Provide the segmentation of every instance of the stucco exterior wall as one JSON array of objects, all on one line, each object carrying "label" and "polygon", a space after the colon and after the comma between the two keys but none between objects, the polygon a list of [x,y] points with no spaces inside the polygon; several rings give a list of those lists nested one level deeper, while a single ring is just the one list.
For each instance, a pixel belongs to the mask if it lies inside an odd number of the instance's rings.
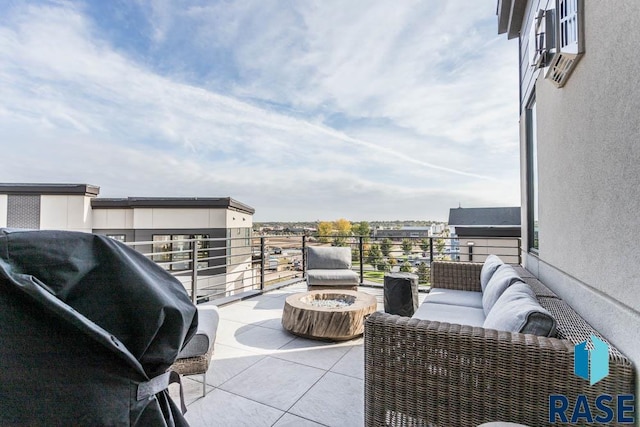
[{"label": "stucco exterior wall", "polygon": [[93,228],[91,206],[91,197],[78,195],[42,195],[40,201],[40,229],[54,229],[87,232],[91,233]]},{"label": "stucco exterior wall", "polygon": [[614,8],[606,2],[585,2],[585,54],[564,88],[558,89],[539,75],[536,87],[538,126],[538,138],[540,241],[540,259],[635,310],[640,310],[640,247],[637,240],[640,230],[640,81],[637,77],[640,66],[637,48],[640,44],[640,32],[637,28],[640,5],[636,0],[617,1]]},{"label": "stucco exterior wall", "polygon": [[253,226],[252,220],[253,216],[242,212],[231,210],[226,210],[226,228],[249,228]]},{"label": "stucco exterior wall", "polygon": [[[640,43],[639,19],[640,3],[635,0],[623,0],[616,3],[584,1],[584,19],[585,53],[564,87],[559,89],[543,78],[547,69],[537,72],[521,69],[520,76],[521,107],[520,116],[522,210],[523,231],[522,240],[523,265],[561,297],[636,364],[640,367],[640,343],[637,339],[640,322],[640,248],[636,240],[640,230],[640,81],[637,77],[640,64],[637,48]],[[525,109],[534,88],[535,83],[537,126],[539,209],[539,254],[527,253],[527,169],[526,150],[527,130]],[[521,67],[527,67],[528,32],[530,21],[522,24],[520,58]],[[530,18],[545,0],[529,0],[525,20]],[[640,393],[640,380],[636,385]]]}]

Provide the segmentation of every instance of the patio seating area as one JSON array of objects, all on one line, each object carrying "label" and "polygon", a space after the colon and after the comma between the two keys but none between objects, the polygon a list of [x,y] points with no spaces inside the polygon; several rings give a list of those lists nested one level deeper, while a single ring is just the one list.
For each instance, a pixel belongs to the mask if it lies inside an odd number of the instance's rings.
[{"label": "patio seating area", "polygon": [[[281,327],[281,317],[286,297],[293,293],[307,291],[306,283],[299,283],[220,307],[220,320],[213,358],[207,376],[207,394],[202,398],[202,385],[199,376],[182,378],[187,408],[186,418],[193,427],[226,425],[241,426],[355,426],[364,424],[364,355],[362,338],[335,343],[307,339],[290,334]],[[359,291],[376,295],[379,311],[383,311],[382,288],[359,287]],[[170,390],[173,398],[178,399],[178,385],[172,385]],[[425,294],[420,294],[421,302]]]}]

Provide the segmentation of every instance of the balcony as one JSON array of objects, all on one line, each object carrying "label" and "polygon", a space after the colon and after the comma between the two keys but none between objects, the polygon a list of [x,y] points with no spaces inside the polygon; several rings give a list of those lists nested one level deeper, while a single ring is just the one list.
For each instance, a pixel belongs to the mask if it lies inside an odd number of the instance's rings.
[{"label": "balcony", "polygon": [[[188,409],[186,417],[192,426],[349,426],[364,425],[364,369],[363,338],[337,343],[311,340],[294,336],[283,330],[280,322],[285,298],[292,293],[306,291],[306,284],[299,282],[243,300],[220,306],[220,323],[213,360],[207,376],[207,394],[202,398],[201,376],[183,377],[183,384]],[[382,289],[362,286],[359,290],[376,295],[379,310],[383,310]],[[171,391],[174,398],[178,397],[178,386],[173,384]],[[425,294],[421,293],[421,303]]]},{"label": "balcony", "polygon": [[[429,288],[429,266],[432,259],[474,260],[482,261],[486,253],[496,253],[517,263],[519,242],[513,239],[483,244],[476,242],[461,248],[458,240],[450,238],[404,238],[368,239],[361,237],[331,237],[315,239],[304,236],[267,236],[251,239],[205,239],[164,242],[164,248],[156,242],[139,242],[131,245],[141,250],[153,250],[145,253],[182,281],[196,303],[218,305],[221,317],[213,358],[207,377],[206,395],[202,397],[201,376],[183,377],[183,388],[188,409],[186,417],[192,426],[226,425],[243,426],[352,426],[364,424],[364,347],[362,338],[344,342],[325,342],[297,337],[284,330],[281,321],[285,298],[293,293],[307,291],[304,280],[305,246],[338,244],[351,247],[353,256],[353,269],[361,275],[359,290],[376,296],[379,311],[384,310],[382,283],[385,271],[402,269],[418,273],[421,278],[419,300],[421,304]],[[179,386],[171,385],[171,394],[174,399],[179,399]],[[369,253],[377,246],[381,253],[372,257]]]}]

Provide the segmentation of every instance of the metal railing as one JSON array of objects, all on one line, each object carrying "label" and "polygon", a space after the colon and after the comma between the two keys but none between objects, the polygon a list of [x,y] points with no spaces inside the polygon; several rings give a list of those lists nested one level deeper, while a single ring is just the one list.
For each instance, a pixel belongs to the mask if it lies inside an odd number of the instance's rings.
[{"label": "metal railing", "polygon": [[199,238],[125,243],[157,263],[182,282],[194,303],[218,300],[241,298],[246,295],[273,289],[303,280],[306,269],[305,248],[309,246],[346,246],[352,249],[352,269],[358,272],[362,286],[382,286],[385,272],[402,271],[416,273],[419,277],[420,287],[424,290],[429,288],[431,260],[472,261],[482,262],[488,254],[496,254],[506,262],[520,264],[520,238],[489,238],[475,239],[442,237],[390,236],[383,238],[364,236],[316,236],[292,235],[288,236],[264,236],[232,238]]}]

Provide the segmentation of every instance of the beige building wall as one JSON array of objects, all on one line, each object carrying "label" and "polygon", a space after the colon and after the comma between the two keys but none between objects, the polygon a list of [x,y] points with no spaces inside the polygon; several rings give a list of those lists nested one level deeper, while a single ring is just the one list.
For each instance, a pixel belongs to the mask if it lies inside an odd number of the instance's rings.
[{"label": "beige building wall", "polygon": [[0,227],[7,227],[8,202],[8,196],[4,194],[0,194]]},{"label": "beige building wall", "polygon": [[133,222],[134,213],[132,209],[109,209],[93,208],[93,221],[94,229],[133,229],[134,220]]},{"label": "beige building wall", "polygon": [[[498,238],[459,238],[460,260],[463,261],[484,262],[489,254],[493,254],[498,255],[503,262],[511,264],[517,264],[520,262],[519,253],[519,247],[520,243],[519,239]],[[472,258],[469,254],[469,245],[473,243]]]},{"label": "beige building wall", "polygon": [[88,232],[92,232],[93,227],[91,207],[91,197],[79,195],[40,195],[40,229],[44,230],[49,229]]},{"label": "beige building wall", "polygon": [[125,208],[121,209],[107,208],[93,208],[94,222],[94,229],[148,229],[209,228],[252,227],[252,215],[242,213],[226,209],[194,208]]},{"label": "beige building wall", "polygon": [[243,228],[252,227],[252,215],[233,210],[226,210],[226,228]]}]

